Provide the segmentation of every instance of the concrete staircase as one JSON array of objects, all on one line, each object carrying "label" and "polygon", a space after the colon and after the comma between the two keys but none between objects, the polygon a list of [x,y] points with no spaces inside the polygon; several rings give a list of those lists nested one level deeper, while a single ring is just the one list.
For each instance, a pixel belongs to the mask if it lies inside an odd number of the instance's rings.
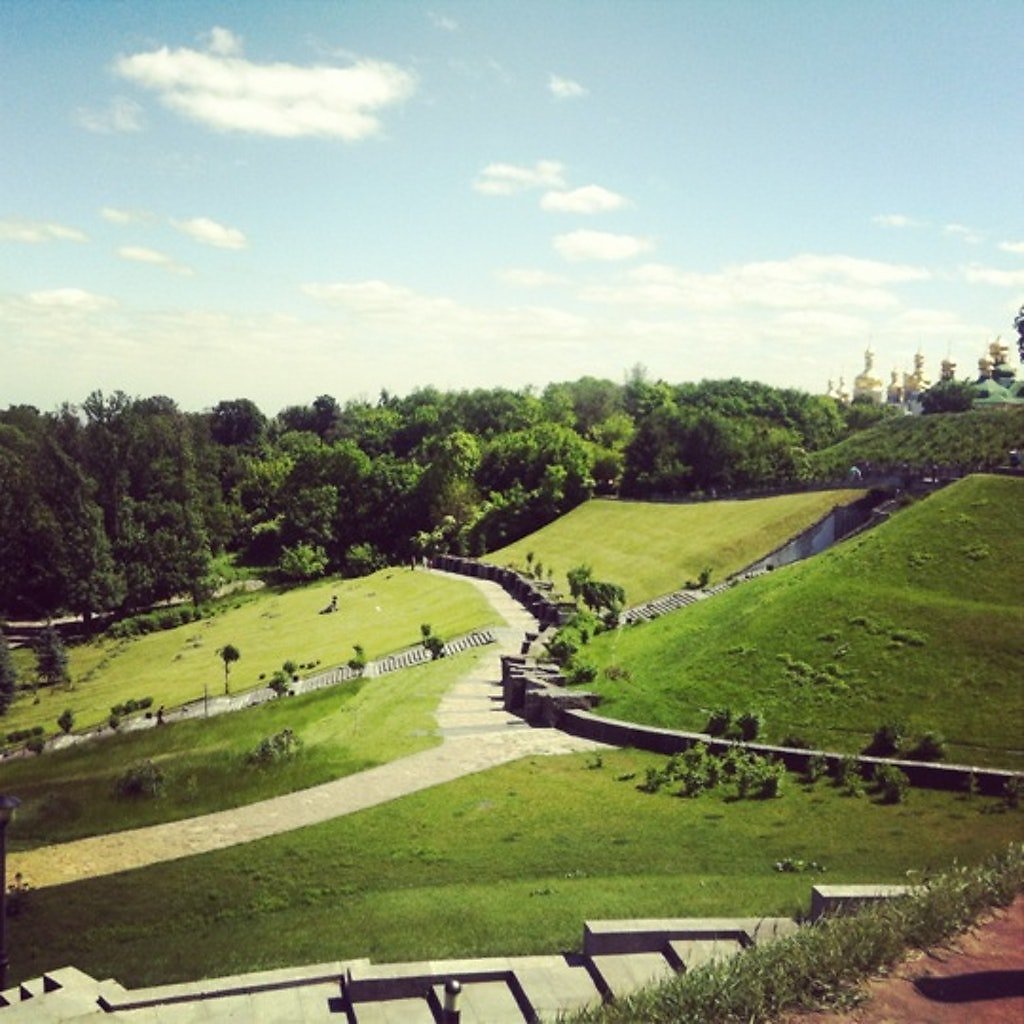
[{"label": "concrete staircase", "polygon": [[453,980],[460,982],[460,1024],[536,1024],[589,1005],[621,998],[641,987],[764,942],[791,935],[799,926],[787,918],[671,919],[587,922],[584,929],[582,954],[473,959],[375,965],[366,960],[338,962],[129,991],[113,980],[97,981],[71,966],[53,971],[1,994],[0,1022],[76,1022],[102,1018],[139,1024],[180,1024],[221,1021],[300,1022],[343,1020],[350,1024],[437,1024],[443,1020],[444,986]]}]

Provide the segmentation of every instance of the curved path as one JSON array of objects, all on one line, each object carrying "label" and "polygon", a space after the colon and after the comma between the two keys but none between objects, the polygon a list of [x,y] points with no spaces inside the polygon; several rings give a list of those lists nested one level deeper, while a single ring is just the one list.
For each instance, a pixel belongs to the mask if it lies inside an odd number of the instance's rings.
[{"label": "curved path", "polygon": [[537,621],[495,583],[458,576],[458,580],[478,586],[507,625],[495,630],[496,642],[445,695],[435,712],[442,743],[434,748],[325,784],[234,809],[145,828],[89,838],[10,855],[8,873],[20,872],[30,887],[41,888],[123,871],[231,846],[327,821],[529,755],[560,754],[597,749],[602,745],[544,728],[531,728],[502,709],[500,655],[519,653],[525,632],[537,630]]}]

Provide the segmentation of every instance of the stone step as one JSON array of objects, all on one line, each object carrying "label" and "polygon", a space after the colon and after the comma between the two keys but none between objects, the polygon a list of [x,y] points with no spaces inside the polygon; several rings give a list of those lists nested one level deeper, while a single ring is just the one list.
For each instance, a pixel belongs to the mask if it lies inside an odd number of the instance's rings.
[{"label": "stone step", "polygon": [[666,980],[675,974],[675,969],[662,952],[648,952],[644,953],[598,955],[591,958],[593,965],[599,976],[602,990],[607,998],[621,999],[644,987]]},{"label": "stone step", "polygon": [[744,948],[743,943],[735,939],[716,939],[675,940],[669,942],[669,947],[683,970],[693,970],[706,964],[715,963],[741,952]]}]

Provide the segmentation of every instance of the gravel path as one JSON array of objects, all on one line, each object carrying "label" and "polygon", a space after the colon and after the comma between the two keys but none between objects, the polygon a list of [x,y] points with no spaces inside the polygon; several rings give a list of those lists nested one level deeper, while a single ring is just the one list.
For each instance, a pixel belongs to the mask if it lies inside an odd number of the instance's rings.
[{"label": "gravel path", "polygon": [[534,729],[502,710],[500,654],[518,653],[526,630],[537,631],[537,622],[497,584],[477,579],[468,579],[484,593],[507,626],[495,630],[496,644],[444,695],[435,714],[443,741],[439,746],[342,779],[247,806],[147,828],[94,837],[9,855],[8,875],[20,872],[29,886],[41,888],[122,871],[236,845],[336,818],[526,756],[558,754],[597,749],[600,745],[548,729]]}]

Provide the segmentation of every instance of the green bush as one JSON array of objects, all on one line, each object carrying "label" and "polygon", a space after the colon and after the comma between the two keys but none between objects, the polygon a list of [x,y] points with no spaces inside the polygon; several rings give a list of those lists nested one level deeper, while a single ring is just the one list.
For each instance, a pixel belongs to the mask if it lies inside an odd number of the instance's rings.
[{"label": "green bush", "polygon": [[264,738],[255,748],[246,755],[246,763],[252,766],[261,768],[271,766],[294,757],[301,748],[301,741],[291,729],[287,728],[271,736]]},{"label": "green bush", "polygon": [[763,725],[762,716],[755,712],[747,712],[742,714],[737,720],[737,724],[740,738],[744,741],[751,742],[757,738]]},{"label": "green bush", "polygon": [[889,722],[881,724],[876,730],[870,744],[865,748],[864,753],[873,756],[885,757],[894,755],[899,751],[903,743],[906,731],[905,726],[899,722]]},{"label": "green bush", "polygon": [[140,798],[148,799],[158,797],[162,793],[165,782],[163,772],[153,761],[147,759],[133,764],[121,775],[115,781],[115,795],[119,798],[135,799]]},{"label": "green bush", "polygon": [[904,756],[909,759],[933,762],[945,760],[947,753],[945,743],[945,739],[942,734],[934,731],[928,731],[920,738],[911,750],[907,751]]},{"label": "green bush", "polygon": [[723,736],[730,730],[733,720],[733,713],[731,709],[727,707],[722,707],[712,711],[709,717],[704,731],[709,735],[714,736]]},{"label": "green bush", "polygon": [[878,765],[874,773],[874,783],[876,791],[880,794],[883,803],[890,804],[895,804],[903,802],[909,788],[909,781],[907,775],[894,765]]}]

